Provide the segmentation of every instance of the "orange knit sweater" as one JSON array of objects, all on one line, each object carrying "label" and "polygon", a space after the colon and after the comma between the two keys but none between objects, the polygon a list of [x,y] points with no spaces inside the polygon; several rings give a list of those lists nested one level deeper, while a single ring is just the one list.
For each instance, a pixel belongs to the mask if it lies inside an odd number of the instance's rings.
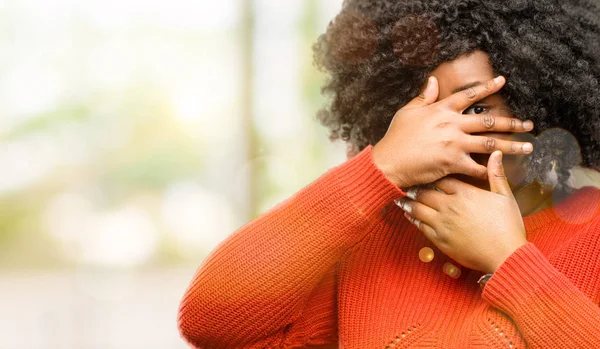
[{"label": "orange knit sweater", "polygon": [[[439,250],[403,216],[403,211],[393,204],[393,199],[406,194],[388,180],[372,161],[372,147],[368,146],[356,156],[327,172],[297,193],[235,232],[224,241],[204,260],[181,302],[178,323],[182,336],[195,348],[300,348],[307,347],[356,349],[387,348],[600,348],[600,190],[590,186],[584,187],[557,205],[524,218],[528,243],[517,250],[499,267],[482,291],[477,282],[482,273],[462,267]],[[418,254],[426,246],[435,251],[433,260],[423,263]],[[460,274],[443,272],[447,262],[456,266]]]}]

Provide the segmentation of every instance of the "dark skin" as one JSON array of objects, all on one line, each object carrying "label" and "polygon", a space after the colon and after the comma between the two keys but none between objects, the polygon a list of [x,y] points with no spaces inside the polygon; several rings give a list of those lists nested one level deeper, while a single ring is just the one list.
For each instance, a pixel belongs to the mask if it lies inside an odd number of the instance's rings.
[{"label": "dark skin", "polygon": [[[486,273],[492,273],[517,249],[527,242],[522,217],[552,206],[552,192],[547,190],[542,195],[537,184],[521,185],[518,181],[524,155],[520,154],[508,154],[503,156],[499,150],[490,155],[475,153],[469,154],[476,162],[487,167],[487,179],[477,178],[463,174],[451,174],[430,184],[444,191],[439,191],[419,185],[407,189],[412,199],[405,198],[399,204],[406,211],[405,215],[444,253],[466,267]],[[487,55],[480,50],[471,54],[461,56],[453,61],[441,64],[430,74],[439,82],[436,87],[423,92],[432,101],[441,101],[458,92],[484,83],[495,77]],[[511,116],[499,91],[474,103],[463,111],[463,115],[482,114],[509,117]],[[486,135],[502,140],[526,140],[524,133],[496,132],[482,132],[473,134]]]},{"label": "dark skin", "polygon": [[[440,64],[431,74],[439,80],[439,93],[438,100],[444,99],[454,93],[474,84],[483,82],[495,76],[486,53],[480,51],[476,51],[471,54],[462,56],[453,61]],[[523,217],[552,206],[552,190],[545,190],[543,195],[539,194],[540,188],[536,183],[525,186],[520,184],[520,175],[524,156],[520,155],[504,154],[504,166],[510,184]],[[477,102],[464,111],[464,114],[489,114],[501,116],[512,116],[505,103],[500,93],[496,93]],[[451,176],[482,189],[490,190],[489,181],[453,173]],[[520,133],[508,133],[486,132],[487,135],[499,139],[509,139],[525,141],[529,138]],[[470,154],[477,163],[484,165],[488,163],[489,155],[485,154]]]}]

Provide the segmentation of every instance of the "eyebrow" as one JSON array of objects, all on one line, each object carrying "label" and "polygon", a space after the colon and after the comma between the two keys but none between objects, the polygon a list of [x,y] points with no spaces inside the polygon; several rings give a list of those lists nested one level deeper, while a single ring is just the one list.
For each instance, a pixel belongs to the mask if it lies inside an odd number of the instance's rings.
[{"label": "eyebrow", "polygon": [[465,85],[457,88],[452,91],[452,94],[454,94],[468,89],[482,84],[480,81],[474,81],[476,82],[472,82]]}]

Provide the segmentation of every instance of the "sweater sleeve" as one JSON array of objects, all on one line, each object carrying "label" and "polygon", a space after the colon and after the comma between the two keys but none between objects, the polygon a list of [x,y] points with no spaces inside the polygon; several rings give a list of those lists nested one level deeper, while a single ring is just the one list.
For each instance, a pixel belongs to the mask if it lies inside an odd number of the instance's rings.
[{"label": "sweater sleeve", "polygon": [[[496,271],[486,284],[482,293],[483,299],[512,318],[520,331],[529,348],[600,348],[600,307],[574,285],[572,281],[554,267],[532,242],[528,242],[515,251]],[[597,254],[599,251],[586,251],[586,253]],[[590,275],[592,279],[598,275]]]},{"label": "sweater sleeve", "polygon": [[[331,317],[336,314],[333,282],[336,263],[346,251],[367,236],[387,205],[395,198],[405,196],[405,192],[393,184],[373,162],[371,145],[357,155],[327,172],[292,196],[234,232],[213,250],[203,262],[186,291],[179,308],[178,326],[182,337],[195,348],[271,348],[301,346],[307,341],[324,343],[336,335]],[[320,327],[317,339],[312,331]],[[332,315],[325,318],[319,314]],[[302,326],[312,322],[312,326]]]}]

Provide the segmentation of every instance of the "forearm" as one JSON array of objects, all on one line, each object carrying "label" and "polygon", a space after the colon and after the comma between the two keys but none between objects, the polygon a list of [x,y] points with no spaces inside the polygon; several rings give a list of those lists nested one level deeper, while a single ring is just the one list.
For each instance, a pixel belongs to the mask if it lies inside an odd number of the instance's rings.
[{"label": "forearm", "polygon": [[582,292],[563,274],[555,268],[533,243],[530,242],[520,248],[495,272],[486,285],[482,295],[483,299],[504,312],[512,318],[530,348],[600,348],[600,308]]},{"label": "forearm", "polygon": [[405,194],[390,182],[374,164],[369,147],[347,162],[330,170],[315,181],[271,210],[239,229],[223,242],[203,263],[182,301],[180,312],[180,327],[183,335],[192,343],[206,347],[241,347],[247,343],[263,341],[265,337],[274,336],[298,317],[312,290],[345,251],[361,241],[370,231],[370,223],[391,200]]}]

